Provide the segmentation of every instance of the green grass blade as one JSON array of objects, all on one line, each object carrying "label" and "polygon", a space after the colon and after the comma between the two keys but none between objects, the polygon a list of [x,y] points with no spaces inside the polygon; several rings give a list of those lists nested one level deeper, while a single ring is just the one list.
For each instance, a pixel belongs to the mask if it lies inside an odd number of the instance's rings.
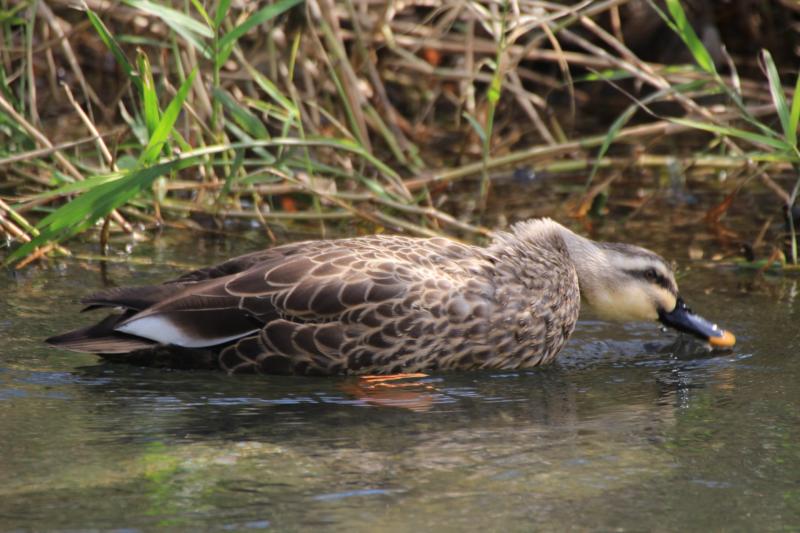
[{"label": "green grass blade", "polygon": [[626,109],[611,125],[596,156],[595,164],[593,165],[585,185],[588,188],[595,176],[599,168],[599,164],[616,137],[618,133],[633,116],[638,108],[638,104],[633,104]]},{"label": "green grass blade", "polygon": [[118,174],[104,174],[89,177],[83,180],[67,183],[55,189],[45,191],[30,197],[36,200],[44,200],[57,197],[80,193],[112,180],[120,178]]},{"label": "green grass blade", "polygon": [[[239,143],[245,145],[249,142],[253,146],[257,141],[233,121],[229,120],[225,120],[225,128],[233,138],[237,139]],[[260,159],[259,164],[270,165],[275,165],[277,160],[275,156],[269,152],[265,147],[255,146],[252,149],[253,154],[257,156]]]},{"label": "green grass blade", "polygon": [[211,28],[215,28],[215,23],[199,0],[190,0],[192,5],[199,14],[206,24],[208,26]]},{"label": "green grass blade", "polygon": [[793,146],[796,144],[796,130],[792,130],[790,114],[780,77],[773,59],[769,51],[762,49],[762,57],[766,70],[771,95],[786,138],[787,142]]},{"label": "green grass blade", "polygon": [[578,76],[574,78],[574,83],[600,81],[615,81],[629,79],[634,77],[633,74],[627,71],[615,69],[606,69],[589,73],[582,76]]},{"label": "green grass blade", "polygon": [[789,124],[790,124],[790,131],[795,132],[795,147],[797,142],[796,135],[800,118],[800,71],[798,73],[792,99]]},{"label": "green grass blade", "polygon": [[249,135],[257,139],[265,139],[270,137],[269,133],[261,120],[249,110],[242,106],[230,95],[222,89],[218,88],[214,88],[213,93],[215,100],[216,98],[230,114],[236,123]]},{"label": "green grass blade", "polygon": [[360,174],[357,174],[358,179],[370,190],[376,195],[381,198],[388,200],[397,200],[393,196],[389,194],[383,186],[377,181],[373,179],[364,176]]},{"label": "green grass blade", "polygon": [[166,6],[145,0],[124,0],[124,3],[142,11],[158,17],[174,30],[182,35],[187,32],[192,33],[205,38],[212,38],[213,34],[212,29],[191,17],[179,11]]},{"label": "green grass blade", "polygon": [[593,165],[585,186],[588,187],[591,183],[599,168],[600,162],[610,147],[619,132],[629,121],[638,109],[648,110],[647,105],[662,98],[666,95],[676,92],[680,93],[692,91],[701,88],[707,83],[703,80],[696,80],[687,83],[675,85],[661,90],[654,93],[641,100],[637,100],[621,114],[611,125],[596,156],[594,165]]},{"label": "green grass blade", "polygon": [[355,153],[365,160],[386,176],[396,181],[400,181],[401,177],[390,167],[381,161],[365,149],[359,144],[350,140],[339,139],[317,138],[311,137],[307,139],[312,143],[321,146],[327,146]]},{"label": "green grass blade", "polygon": [[120,118],[129,126],[133,135],[141,146],[145,146],[149,139],[149,133],[140,113],[139,113],[134,110],[132,115],[128,110],[123,102],[119,103]]},{"label": "green grass blade", "polygon": [[220,39],[219,46],[220,51],[217,60],[217,66],[221,66],[228,58],[237,40],[255,26],[262,24],[272,19],[287,10],[299,4],[302,0],[280,0],[277,2],[267,6],[257,11],[242,23],[234,28]]},{"label": "green grass blade", "polygon": [[486,142],[487,136],[486,132],[483,127],[477,119],[472,115],[465,111],[461,114],[468,122],[472,128],[476,133],[481,141],[482,144]]},{"label": "green grass blade", "polygon": [[0,23],[8,25],[22,25],[26,23],[26,17],[22,16],[18,16],[18,13],[28,8],[28,4],[24,2],[20,2],[15,5],[8,6],[7,4],[4,4],[3,9],[0,13]]},{"label": "green grass blade", "polygon": [[18,248],[7,257],[4,264],[8,265],[26,256],[36,248],[50,242],[59,241],[86,230],[99,220],[137,195],[151,186],[155,179],[169,172],[197,164],[195,159],[181,158],[154,166],[140,169],[101,184],[61,207],[41,221],[36,227],[41,231],[38,236]]},{"label": "green grass blade", "polygon": [[395,159],[402,164],[408,166],[409,162],[394,133],[390,127],[386,123],[383,117],[375,107],[368,103],[364,103],[364,108],[365,114],[372,119],[376,129],[384,140]]},{"label": "green grass blade", "polygon": [[169,104],[152,133],[147,146],[144,151],[140,159],[143,163],[148,164],[156,160],[161,151],[163,146],[167,141],[177,119],[191,87],[197,74],[197,68],[195,68],[184,81],[178,90],[175,96]]},{"label": "green grass blade", "polygon": [[780,150],[788,150],[792,148],[782,139],[755,133],[748,131],[726,126],[722,126],[689,119],[675,118],[668,119],[674,123],[714,133],[721,135],[734,137],[746,140],[753,143],[768,146]]},{"label": "green grass blade", "polygon": [[293,102],[283,94],[277,86],[268,78],[259,72],[248,63],[245,62],[244,65],[248,72],[263,91],[275,101],[281,105],[285,110],[295,117],[299,117],[299,111]]},{"label": "green grass blade", "polygon": [[159,122],[160,116],[160,112],[157,94],[150,64],[146,54],[142,51],[138,49],[137,56],[137,63],[142,83],[141,88],[141,93],[143,112],[148,134],[151,137]]},{"label": "green grass blade", "polygon": [[98,191],[102,191],[110,189],[112,183],[124,178],[124,173],[115,172],[107,175],[107,179],[95,187],[64,205],[59,208],[44,218],[37,224],[37,228],[41,230],[44,236],[54,235],[70,227],[76,225],[86,218],[86,216],[92,212],[92,208],[96,206],[96,198]]},{"label": "green grass blade", "polygon": [[124,52],[100,18],[92,10],[87,8],[87,17],[102,41],[111,52],[119,66],[122,68],[128,78],[129,78],[139,91],[141,91],[141,82],[140,78],[127,58]]},{"label": "green grass blade", "polygon": [[204,24],[181,12],[174,9],[145,0],[124,0],[125,3],[146,13],[150,14],[159,18],[173,30],[203,54],[208,59],[212,59],[211,49],[204,40],[213,38],[214,34],[213,30]]},{"label": "green grass blade", "polygon": [[[787,163],[787,157],[786,152],[764,151],[755,151],[753,152],[747,152],[741,156],[744,161],[748,161],[768,163],[785,164]],[[800,157],[795,156],[795,160],[800,161]]]},{"label": "green grass blade", "polygon": [[213,22],[215,28],[219,28],[227,15],[231,4],[231,0],[219,0],[214,16]]},{"label": "green grass blade", "polygon": [[227,197],[238,174],[242,167],[243,167],[245,151],[240,149],[235,151],[234,161],[231,166],[229,173],[226,175],[224,184],[217,196],[216,202],[218,203]]},{"label": "green grass blade", "polygon": [[15,97],[10,89],[10,85],[9,83],[8,76],[5,71],[4,65],[0,64],[0,93],[6,100],[10,101],[14,101]]},{"label": "green grass blade", "polygon": [[[382,175],[396,180],[400,179],[396,172],[376,158],[355,142],[341,139],[319,138],[303,140],[295,138],[272,139],[204,147],[181,155],[173,160],[142,168],[90,178],[92,187],[83,194],[58,209],[43,219],[37,226],[41,233],[31,241],[22,245],[7,257],[4,264],[8,265],[22,259],[36,248],[49,242],[60,241],[84,231],[113,211],[151,188],[156,179],[169,173],[200,164],[200,159],[233,150],[252,150],[257,148],[318,146],[336,149],[355,154],[372,166]],[[386,199],[401,201],[378,181],[358,173],[353,178],[358,179],[375,194]],[[171,104],[178,108],[180,99],[176,96]],[[190,83],[188,78],[181,87],[188,87]],[[165,117],[174,113],[165,110]],[[235,161],[234,168],[239,166]]]},{"label": "green grass blade", "polygon": [[772,96],[772,103],[774,104],[783,129],[783,133],[789,143],[793,146],[797,143],[797,131],[792,129],[788,103],[786,103],[786,96],[783,91],[783,85],[774,60],[768,50],[761,50],[761,56],[767,71],[767,79],[769,82],[769,91]]},{"label": "green grass blade", "polygon": [[699,67],[706,72],[715,76],[717,75],[715,64],[710,54],[695,32],[688,20],[681,4],[679,0],[666,0],[666,5],[670,15],[669,17],[651,0],[650,5],[662,18],[667,24],[684,42],[693,56]]}]

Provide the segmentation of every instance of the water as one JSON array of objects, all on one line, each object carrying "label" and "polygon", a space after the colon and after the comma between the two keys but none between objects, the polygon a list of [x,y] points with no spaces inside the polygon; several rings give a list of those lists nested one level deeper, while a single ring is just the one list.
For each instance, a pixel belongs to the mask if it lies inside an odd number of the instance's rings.
[{"label": "water", "polygon": [[137,257],[152,257],[155,265],[112,265],[104,272],[93,262],[69,261],[55,268],[0,274],[0,486],[0,530],[149,530],[155,528],[226,530],[466,531],[586,530],[800,530],[800,384],[798,279],[694,269],[681,278],[682,291],[694,309],[736,332],[739,342],[732,353],[708,353],[649,323],[624,327],[584,318],[556,365],[538,371],[443,374],[385,386],[353,378],[285,378],[155,370],[99,363],[96,358],[50,349],[40,339],[86,322],[77,312],[79,295],[110,284],[143,284],[176,274],[171,262],[209,263],[244,250],[244,244],[198,240],[183,243],[163,240],[137,248]]}]

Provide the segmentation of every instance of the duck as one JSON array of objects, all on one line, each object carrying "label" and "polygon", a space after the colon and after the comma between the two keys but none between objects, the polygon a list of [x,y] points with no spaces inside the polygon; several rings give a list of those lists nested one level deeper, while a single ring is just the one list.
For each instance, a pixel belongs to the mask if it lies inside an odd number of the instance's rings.
[{"label": "duck", "polygon": [[521,370],[552,363],[576,327],[582,300],[601,318],[617,321],[655,321],[698,338],[719,349],[735,345],[735,336],[691,311],[680,296],[672,267],[659,254],[632,244],[597,242],[584,237],[549,218],[519,222],[506,231],[496,231],[487,247],[469,245],[442,237],[420,238],[398,235],[380,235],[290,243],[243,255],[214,266],[195,270],[158,285],[112,288],[84,298],[85,311],[104,309],[111,311],[96,324],[48,338],[47,344],[72,351],[94,353],[109,361],[168,368],[217,369],[232,373],[256,373],[290,375],[377,375],[479,369]]}]

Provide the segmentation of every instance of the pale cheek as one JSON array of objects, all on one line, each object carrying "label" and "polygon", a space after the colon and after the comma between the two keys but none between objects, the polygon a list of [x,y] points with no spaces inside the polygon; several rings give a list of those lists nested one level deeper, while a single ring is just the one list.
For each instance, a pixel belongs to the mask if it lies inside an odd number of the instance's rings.
[{"label": "pale cheek", "polygon": [[644,321],[655,320],[659,317],[657,311],[651,303],[652,299],[650,295],[638,289],[621,292],[607,293],[601,296],[596,302],[595,309],[603,318],[618,321]]}]

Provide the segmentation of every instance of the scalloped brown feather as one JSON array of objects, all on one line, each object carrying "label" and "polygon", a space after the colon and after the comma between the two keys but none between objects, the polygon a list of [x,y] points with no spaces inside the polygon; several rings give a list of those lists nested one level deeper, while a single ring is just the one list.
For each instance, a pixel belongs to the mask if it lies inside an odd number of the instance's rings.
[{"label": "scalloped brown feather", "polygon": [[[235,258],[213,267],[191,272],[160,286],[111,290],[86,299],[90,307],[111,306],[124,308],[125,316],[47,340],[55,346],[110,355],[119,362],[129,350],[131,362],[178,360],[173,366],[192,367],[192,353],[196,351],[200,367],[216,366],[229,372],[257,372],[283,374],[370,374],[482,368],[518,369],[536,366],[553,359],[575,327],[580,301],[577,276],[560,235],[547,233],[536,239],[517,239],[511,234],[502,234],[489,249],[457,243],[443,238],[421,239],[399,236],[379,236],[289,244]],[[184,343],[195,343],[196,347],[174,347],[147,337],[142,329],[151,323],[168,324]],[[154,355],[172,352],[169,358]]]}]

